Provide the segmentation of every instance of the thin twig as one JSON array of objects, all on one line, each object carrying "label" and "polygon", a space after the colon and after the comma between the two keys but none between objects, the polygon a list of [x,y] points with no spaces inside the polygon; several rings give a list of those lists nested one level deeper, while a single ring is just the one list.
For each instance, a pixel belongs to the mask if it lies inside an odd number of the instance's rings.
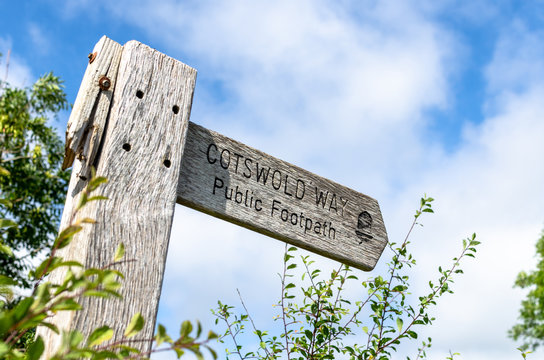
[{"label": "thin twig", "polygon": [[[236,340],[235,333],[232,331],[231,326],[226,316],[224,316],[223,319],[227,325],[229,334],[230,334],[236,349],[236,352],[239,356],[241,360],[244,360],[239,350],[240,348]],[[236,335],[238,333],[237,331]]]},{"label": "thin twig", "polygon": [[[285,337],[285,342],[287,358],[288,360],[290,359],[289,340],[287,327],[288,325],[286,319],[286,312],[284,300],[285,300],[284,296],[285,288],[285,281],[287,274],[287,262],[285,259],[284,262],[283,274],[281,278],[282,283],[281,296],[281,301],[282,317],[284,329]],[[284,256],[284,260],[288,252],[288,246],[289,245],[285,244]]]},{"label": "thin twig", "polygon": [[377,350],[376,354],[378,354],[393,343],[406,334],[409,330],[422,315],[422,310],[426,309],[439,292],[447,284],[449,279],[453,276],[455,270],[460,264],[460,259],[464,257],[466,253],[470,246],[465,247],[460,255],[449,270],[444,277],[444,279],[439,286],[435,288],[431,294],[427,297],[427,302],[421,305],[419,313],[416,315],[402,333],[401,333],[395,338],[391,340]]},{"label": "thin twig", "polygon": [[[244,302],[241,294],[239,289],[237,287],[236,291],[237,290],[241,303],[251,323],[255,333],[257,334],[259,338],[261,343],[265,343],[263,340],[263,339],[256,327],[252,318]],[[267,355],[267,357],[272,358],[272,356],[268,350],[266,346],[265,345],[264,349]]]},{"label": "thin twig", "polygon": [[[310,296],[311,300],[316,302],[317,304],[317,310],[315,314],[311,314],[315,317],[315,322],[313,326],[312,339],[311,339],[309,352],[308,354],[310,358],[313,358],[313,353],[317,329],[318,328],[314,325],[318,323],[319,317],[322,309],[321,308],[322,304],[321,303],[321,299],[320,295],[319,295],[316,290],[317,299],[315,300]],[[317,289],[311,273],[308,266],[307,262],[306,262],[303,257],[303,263],[305,267],[313,289]]]}]

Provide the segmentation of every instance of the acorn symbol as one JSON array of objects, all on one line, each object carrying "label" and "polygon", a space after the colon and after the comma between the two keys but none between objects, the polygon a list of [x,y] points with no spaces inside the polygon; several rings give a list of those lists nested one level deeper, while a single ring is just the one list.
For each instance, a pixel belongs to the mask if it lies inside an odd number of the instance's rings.
[{"label": "acorn symbol", "polygon": [[373,237],[371,234],[372,220],[372,216],[366,211],[364,211],[359,214],[357,225],[357,228],[355,232],[360,240],[359,244],[362,244],[363,241],[370,241]]}]

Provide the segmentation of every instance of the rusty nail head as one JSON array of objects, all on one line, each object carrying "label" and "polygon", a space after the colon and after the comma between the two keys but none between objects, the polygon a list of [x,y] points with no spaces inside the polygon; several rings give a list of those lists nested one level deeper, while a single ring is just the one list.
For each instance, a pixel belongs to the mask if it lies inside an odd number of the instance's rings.
[{"label": "rusty nail head", "polygon": [[93,52],[95,53],[89,53],[88,58],[89,60],[89,64],[91,64],[95,59],[97,55],[97,52]]},{"label": "rusty nail head", "polygon": [[110,88],[111,84],[111,83],[110,79],[106,76],[101,76],[99,80],[99,86],[101,90],[107,90]]}]

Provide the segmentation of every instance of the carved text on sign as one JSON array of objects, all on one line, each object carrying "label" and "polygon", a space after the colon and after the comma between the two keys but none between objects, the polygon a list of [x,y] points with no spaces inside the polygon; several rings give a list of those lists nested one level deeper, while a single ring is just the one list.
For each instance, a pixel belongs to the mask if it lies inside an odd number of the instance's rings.
[{"label": "carved text on sign", "polygon": [[290,243],[338,260],[365,270],[372,269],[387,241],[385,230],[377,202],[372,198],[323,178],[190,122],[178,189],[178,202],[185,205]]},{"label": "carved text on sign", "polygon": [[[348,200],[337,196],[334,192],[320,189],[316,186],[310,187],[307,192],[307,184],[311,182],[306,179],[297,178],[287,173],[250,158],[247,154],[241,154],[227,148],[219,148],[215,143],[211,143],[206,146],[205,157],[201,160],[211,166],[216,166],[242,178],[256,183],[261,186],[266,186],[278,193],[278,196],[285,196],[300,201],[314,201],[317,208],[325,209],[334,214],[343,216]],[[294,211],[277,199],[261,199],[251,190],[244,188],[243,184],[231,185],[225,185],[225,180],[216,175],[213,180],[213,185],[211,191],[212,195],[224,196],[225,200],[230,201],[241,206],[249,207],[257,212],[262,212],[265,206],[265,214],[269,214],[273,218],[295,227],[293,231],[299,231],[304,234],[310,234],[320,235],[332,240],[336,239],[336,231],[330,219],[324,219]],[[305,198],[312,192],[316,195],[309,199]]]}]

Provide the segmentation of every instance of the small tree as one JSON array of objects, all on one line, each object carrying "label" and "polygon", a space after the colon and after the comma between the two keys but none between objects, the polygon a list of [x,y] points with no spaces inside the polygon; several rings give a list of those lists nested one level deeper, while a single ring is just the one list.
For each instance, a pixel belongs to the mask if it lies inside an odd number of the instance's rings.
[{"label": "small tree", "polygon": [[535,270],[528,273],[523,271],[519,273],[513,286],[529,290],[526,297],[521,303],[521,308],[519,314],[519,322],[509,330],[508,335],[515,340],[523,340],[522,349],[530,349],[534,350],[544,344],[544,230],[536,244],[536,255],[538,263]]},{"label": "small tree", "polygon": [[[123,274],[116,269],[117,265],[127,261],[139,261],[135,259],[124,260],[124,244],[118,247],[110,263],[100,268],[86,268],[80,263],[61,258],[58,254],[59,250],[69,245],[75,234],[82,230],[84,226],[92,226],[95,220],[84,218],[71,223],[55,238],[49,254],[43,262],[30,272],[30,280],[34,282],[34,290],[31,295],[21,297],[20,301],[13,302],[13,286],[17,283],[8,276],[0,275],[0,360],[39,360],[45,351],[45,342],[39,335],[34,339],[34,329],[38,326],[47,327],[61,338],[60,345],[51,359],[59,360],[64,359],[147,359],[152,352],[173,351],[179,358],[188,352],[195,354],[199,359],[203,359],[202,349],[208,349],[215,360],[216,354],[207,344],[217,337],[211,330],[204,338],[199,322],[195,326],[187,320],[181,324],[179,337],[171,337],[166,331],[165,327],[159,324],[156,335],[149,339],[137,337],[143,328],[145,320],[139,313],[135,314],[127,325],[123,334],[114,340],[114,330],[106,325],[93,329],[87,337],[76,329],[67,331],[58,328],[49,319],[59,312],[74,312],[82,309],[82,300],[87,297],[97,297],[107,299],[122,298],[119,290],[122,285]],[[93,176],[88,185],[83,192],[76,212],[81,210],[88,202],[105,199],[105,197],[92,194],[107,179]],[[65,276],[58,284],[46,281],[47,274],[59,268],[67,268]],[[149,343],[153,345],[149,353],[142,353],[134,344]],[[0,252],[10,252],[9,246],[0,247]]]},{"label": "small tree", "polygon": [[[38,79],[32,87],[23,89],[10,86],[7,82],[0,81],[0,198],[3,206],[0,207],[0,218],[5,220],[0,229],[1,242],[16,252],[23,250],[25,256],[15,256],[11,253],[0,252],[0,273],[16,280],[19,286],[26,287],[31,286],[25,273],[29,270],[29,260],[37,255],[42,250],[50,245],[57,232],[67,187],[68,173],[61,170],[63,154],[63,143],[53,127],[47,121],[68,106],[61,80],[50,72]],[[19,226],[12,226],[14,221]]]},{"label": "small tree", "polygon": [[[434,319],[429,313],[429,309],[434,306],[442,295],[453,292],[451,288],[454,276],[461,273],[460,264],[461,259],[474,256],[478,243],[474,234],[463,242],[462,249],[447,268],[438,267],[438,280],[428,282],[429,291],[415,298],[411,293],[407,269],[416,265],[416,260],[409,250],[409,236],[423,213],[432,213],[432,198],[423,197],[416,213],[411,227],[403,243],[388,243],[392,253],[387,272],[361,282],[368,295],[360,299],[349,299],[344,296],[344,289],[359,280],[350,268],[342,264],[328,276],[324,276],[308,256],[301,256],[301,264],[294,261],[296,248],[286,246],[283,272],[281,276],[281,297],[277,305],[280,313],[274,318],[281,323],[282,330],[278,335],[257,329],[242,300],[245,314],[235,315],[233,307],[219,302],[219,306],[214,312],[217,318],[216,323],[221,321],[227,326],[222,339],[230,339],[235,347],[226,354],[241,359],[306,359],[310,360],[343,358],[367,360],[388,360],[404,340],[418,339],[417,329],[431,324]],[[259,348],[247,350],[240,342],[239,336],[246,328],[248,321],[259,341]],[[294,270],[302,264],[302,285],[297,286],[292,280]],[[426,349],[432,344],[429,338],[423,341],[416,359],[424,358]],[[458,354],[450,354],[451,359]]]}]

